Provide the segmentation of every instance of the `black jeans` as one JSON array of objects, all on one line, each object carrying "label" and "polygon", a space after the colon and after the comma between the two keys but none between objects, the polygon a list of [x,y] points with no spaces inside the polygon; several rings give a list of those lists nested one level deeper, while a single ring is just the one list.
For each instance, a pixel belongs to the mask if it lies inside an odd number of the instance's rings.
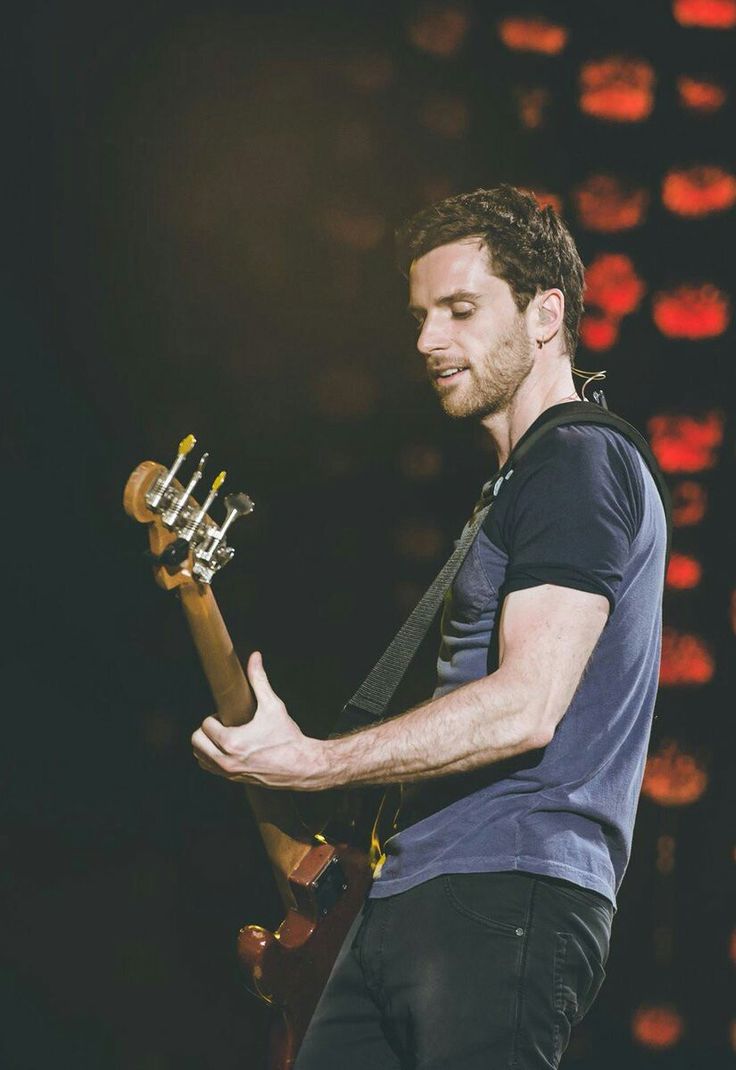
[{"label": "black jeans", "polygon": [[540,1070],[557,1066],[574,1026],[590,1007],[604,979],[613,909],[605,898],[564,881],[517,872],[441,876],[390,898],[368,900],[344,943],[297,1058],[295,1070],[507,1070]]}]

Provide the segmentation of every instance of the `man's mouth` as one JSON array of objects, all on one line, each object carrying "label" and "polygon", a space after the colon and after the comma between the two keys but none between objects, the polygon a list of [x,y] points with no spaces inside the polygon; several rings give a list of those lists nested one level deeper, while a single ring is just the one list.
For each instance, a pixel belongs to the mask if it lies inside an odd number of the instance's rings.
[{"label": "man's mouth", "polygon": [[432,373],[435,381],[449,382],[454,380],[467,369],[463,366],[448,366],[448,367],[436,370]]}]

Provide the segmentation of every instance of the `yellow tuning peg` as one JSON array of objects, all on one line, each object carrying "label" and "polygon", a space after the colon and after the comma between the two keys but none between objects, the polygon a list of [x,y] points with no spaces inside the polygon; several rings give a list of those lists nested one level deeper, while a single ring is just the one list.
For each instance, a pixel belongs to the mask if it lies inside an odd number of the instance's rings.
[{"label": "yellow tuning peg", "polygon": [[189,434],[179,443],[178,452],[178,457],[185,457],[190,453],[197,441],[193,434]]}]

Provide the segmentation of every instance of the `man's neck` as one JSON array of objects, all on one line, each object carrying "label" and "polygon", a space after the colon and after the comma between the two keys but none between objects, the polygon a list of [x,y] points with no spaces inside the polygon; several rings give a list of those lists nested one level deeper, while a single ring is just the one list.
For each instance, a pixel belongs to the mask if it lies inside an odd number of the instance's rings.
[{"label": "man's neck", "polygon": [[547,409],[561,403],[579,401],[570,371],[566,369],[552,380],[547,382],[540,381],[530,382],[531,376],[522,384],[507,409],[482,418],[481,424],[491,437],[497,453],[499,467],[505,463],[515,445],[537,418]]}]

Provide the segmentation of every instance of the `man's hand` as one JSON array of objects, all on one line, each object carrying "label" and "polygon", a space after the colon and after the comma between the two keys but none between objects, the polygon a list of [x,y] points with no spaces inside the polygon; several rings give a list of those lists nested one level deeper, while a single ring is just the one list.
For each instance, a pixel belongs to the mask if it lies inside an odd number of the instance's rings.
[{"label": "man's hand", "polygon": [[193,753],[200,766],[207,771],[234,781],[277,789],[291,789],[303,791],[319,790],[329,785],[323,782],[326,766],[322,742],[304,735],[289,715],[283,702],[273,691],[268,680],[260,653],[254,652],[248,660],[247,674],[257,702],[256,714],[248,724],[227,728],[216,717],[208,716],[192,736]]}]

